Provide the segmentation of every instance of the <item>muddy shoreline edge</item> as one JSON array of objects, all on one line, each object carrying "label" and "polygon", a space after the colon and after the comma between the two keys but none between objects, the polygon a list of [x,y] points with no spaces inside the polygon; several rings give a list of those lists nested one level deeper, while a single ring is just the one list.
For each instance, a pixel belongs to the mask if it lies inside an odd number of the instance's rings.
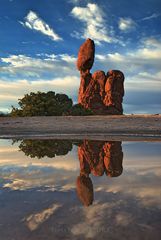
[{"label": "muddy shoreline edge", "polygon": [[0,139],[9,139],[13,138],[20,139],[82,139],[118,141],[161,141],[161,114],[156,114],[152,115],[148,114],[149,115],[124,115],[92,116],[68,116],[32,117],[0,117]]}]

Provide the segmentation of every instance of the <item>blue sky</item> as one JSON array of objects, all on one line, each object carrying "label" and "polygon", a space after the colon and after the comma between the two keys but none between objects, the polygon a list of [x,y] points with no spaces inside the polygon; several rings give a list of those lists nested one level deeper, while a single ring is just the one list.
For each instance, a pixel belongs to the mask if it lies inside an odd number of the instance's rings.
[{"label": "blue sky", "polygon": [[92,69],[92,72],[100,69],[106,72],[110,69],[119,69],[123,71],[125,75],[125,86],[124,109],[124,113],[161,113],[161,103],[161,4],[160,0],[147,0],[143,1],[137,0],[132,2],[125,0],[110,0],[106,1],[100,0],[27,0],[0,0],[1,5],[0,12],[0,111],[6,111],[10,109],[11,105],[16,105],[18,98],[21,98],[26,93],[33,91],[46,91],[50,90],[65,93],[72,97],[75,102],[77,101],[77,95],[79,84],[79,73],[75,66],[78,50],[80,46],[86,38],[90,38],[94,40],[96,44],[96,50],[95,63]]}]

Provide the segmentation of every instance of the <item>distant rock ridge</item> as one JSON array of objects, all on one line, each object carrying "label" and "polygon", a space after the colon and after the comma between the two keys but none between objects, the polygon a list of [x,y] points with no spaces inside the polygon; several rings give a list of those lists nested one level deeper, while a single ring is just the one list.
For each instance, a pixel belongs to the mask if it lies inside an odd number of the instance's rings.
[{"label": "distant rock ridge", "polygon": [[79,50],[77,62],[77,67],[80,72],[80,81],[81,79],[78,97],[78,101],[81,105],[87,109],[91,109],[95,114],[103,115],[110,114],[123,114],[122,104],[124,93],[124,75],[121,71],[117,70],[109,70],[106,75],[105,72],[100,70],[95,72],[91,75],[90,70],[92,67],[94,62],[95,50],[95,45],[93,40],[87,39],[81,46]]}]

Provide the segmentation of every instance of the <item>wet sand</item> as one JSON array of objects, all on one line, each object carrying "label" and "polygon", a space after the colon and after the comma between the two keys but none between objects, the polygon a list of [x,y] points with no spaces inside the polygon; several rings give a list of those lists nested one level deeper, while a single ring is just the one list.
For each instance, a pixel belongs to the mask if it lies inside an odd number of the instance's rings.
[{"label": "wet sand", "polygon": [[139,141],[161,141],[161,115],[155,114],[157,115],[140,115],[102,116],[57,116],[45,117],[22,117],[24,118],[17,117],[13,118],[7,117],[0,117],[0,138],[39,138],[43,139],[47,138],[64,139],[82,139],[84,138],[102,140],[110,140]]}]

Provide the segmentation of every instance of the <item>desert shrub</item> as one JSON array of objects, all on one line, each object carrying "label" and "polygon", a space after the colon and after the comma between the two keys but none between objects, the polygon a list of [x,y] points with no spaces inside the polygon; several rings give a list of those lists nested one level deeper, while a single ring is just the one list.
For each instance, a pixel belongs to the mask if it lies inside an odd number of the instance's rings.
[{"label": "desert shrub", "polygon": [[0,117],[8,117],[10,115],[8,113],[0,112]]},{"label": "desert shrub", "polygon": [[75,104],[75,106],[74,104],[70,110],[69,109],[68,115],[76,116],[80,116],[93,115],[93,114],[92,110],[88,109],[86,109],[80,104]]},{"label": "desert shrub", "polygon": [[40,92],[27,94],[21,99],[18,100],[19,108],[16,108],[12,106],[11,116],[58,116],[63,115],[68,111],[69,111],[72,106],[72,99],[70,99],[67,95],[63,94],[54,94],[56,93],[52,91],[46,92],[48,93]]}]

